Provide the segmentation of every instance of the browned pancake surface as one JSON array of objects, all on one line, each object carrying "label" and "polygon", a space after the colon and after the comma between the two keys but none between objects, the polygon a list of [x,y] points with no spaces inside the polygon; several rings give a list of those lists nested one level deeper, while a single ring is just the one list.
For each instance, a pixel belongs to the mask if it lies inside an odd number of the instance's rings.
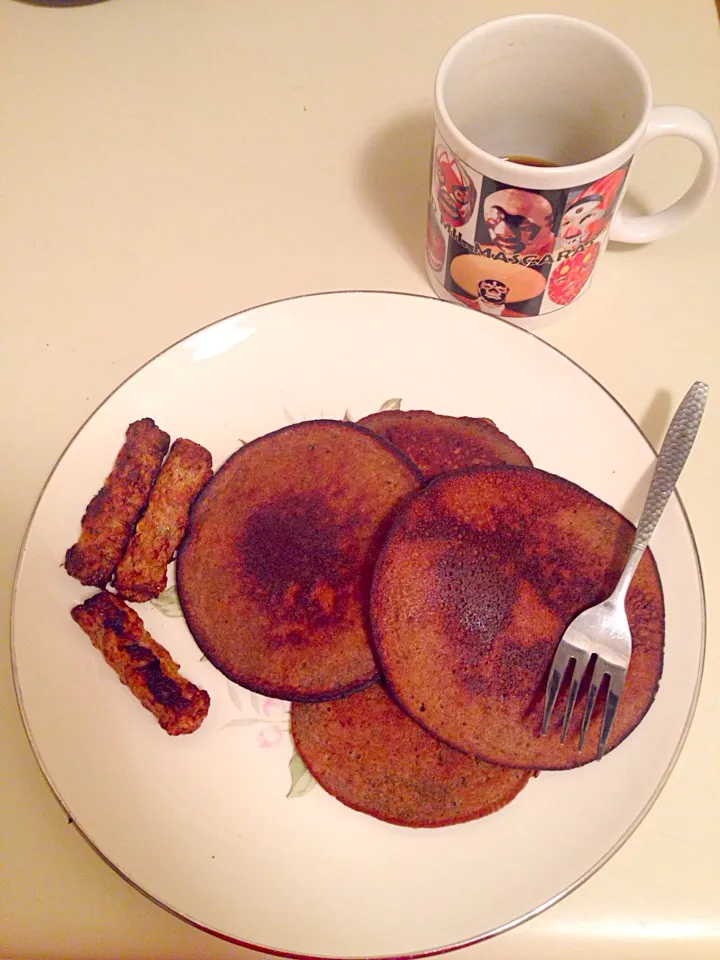
[{"label": "browned pancake surface", "polygon": [[387,439],[405,453],[420,469],[426,481],[450,471],[477,466],[507,465],[532,466],[532,462],[525,452],[488,419],[439,415],[428,411],[416,410],[412,411],[383,411],[365,417],[358,422]]},{"label": "browned pancake surface", "polygon": [[417,471],[399,451],[363,428],[335,421],[309,421],[269,434],[240,449],[228,460],[195,501],[177,565],[178,592],[189,627],[203,652],[228,678],[268,696],[302,700],[327,699],[361,687],[375,679],[377,671],[369,640],[369,591],[373,568],[381,542],[398,505],[420,485]]},{"label": "browned pancake surface", "polygon": [[294,704],[291,711],[291,731],[297,749],[314,777],[327,791],[349,807],[395,824],[414,827],[436,827],[473,820],[496,811],[511,801],[528,781],[531,773],[486,763],[452,748],[433,737],[404,713],[378,683],[343,699],[319,704]]},{"label": "browned pancake surface", "polygon": [[[631,524],[613,509],[574,484],[542,471],[523,468],[478,468],[440,478],[412,499],[400,514],[384,546],[373,582],[372,609],[375,644],[389,685],[408,712],[431,731],[454,746],[492,762],[530,769],[557,769],[578,766],[596,758],[601,711],[597,706],[582,753],[577,751],[582,709],[576,708],[564,746],[559,735],[565,704],[563,687],[547,737],[540,736],[545,685],[554,653],[565,626],[578,612],[610,595],[621,572],[635,531]],[[649,552],[643,557],[628,594],[626,607],[633,638],[633,654],[608,747],[613,749],[638,724],[654,700],[663,667],[664,615],[662,592],[655,562]],[[584,702],[586,683],[580,690],[580,703]]]}]

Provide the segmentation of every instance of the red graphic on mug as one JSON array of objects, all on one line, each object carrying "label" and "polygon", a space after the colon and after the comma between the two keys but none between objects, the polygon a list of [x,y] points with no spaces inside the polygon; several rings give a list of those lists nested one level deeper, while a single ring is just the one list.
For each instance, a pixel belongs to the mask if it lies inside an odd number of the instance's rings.
[{"label": "red graphic on mug", "polygon": [[519,264],[489,259],[481,255],[471,254],[461,254],[453,259],[450,265],[450,274],[455,285],[465,293],[452,292],[456,299],[482,312],[504,317],[525,317],[524,313],[513,310],[510,305],[530,300],[541,295],[544,290],[546,281],[541,272]]},{"label": "red graphic on mug", "polygon": [[548,297],[555,305],[564,306],[576,299],[588,283],[602,246],[601,240],[611,221],[627,171],[624,167],[584,187],[569,202],[563,215],[558,236],[557,261],[551,273],[548,283]]},{"label": "red graphic on mug", "polygon": [[538,193],[511,187],[493,192],[485,198],[483,212],[491,243],[507,256],[518,255],[534,255],[540,257],[552,251],[556,239],[553,230],[553,208],[548,199]]},{"label": "red graphic on mug", "polygon": [[441,146],[436,149],[434,175],[438,206],[442,222],[449,226],[460,227],[467,223],[472,215],[477,197],[476,189],[473,180],[457,159],[445,148]]},{"label": "red graphic on mug", "polygon": [[584,188],[567,206],[563,216],[558,234],[559,250],[569,250],[574,253],[579,246],[597,240],[609,224],[613,212],[627,171],[622,169],[610,174]]},{"label": "red graphic on mug", "polygon": [[569,304],[578,297],[589,280],[600,252],[601,244],[593,241],[588,248],[582,249],[556,264],[551,273],[548,283],[548,296],[553,303],[564,306]]},{"label": "red graphic on mug", "polygon": [[434,213],[430,205],[428,212],[426,234],[426,254],[428,263],[433,270],[438,273],[443,269],[446,251],[446,242],[445,237]]}]

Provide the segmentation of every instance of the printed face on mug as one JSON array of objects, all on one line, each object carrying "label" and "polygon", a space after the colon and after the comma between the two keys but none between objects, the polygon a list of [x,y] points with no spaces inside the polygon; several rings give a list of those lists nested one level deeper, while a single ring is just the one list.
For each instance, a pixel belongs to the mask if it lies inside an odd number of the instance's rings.
[{"label": "printed face on mug", "polygon": [[514,189],[505,189],[495,192],[486,198],[484,205],[484,217],[491,242],[506,254],[548,252],[552,249],[554,239],[553,228],[553,210],[551,204],[540,194]]},{"label": "printed face on mug", "polygon": [[459,227],[468,221],[473,211],[476,195],[473,179],[468,175],[460,164],[447,150],[439,146],[435,156],[434,174],[436,183],[435,194],[442,222],[447,225]]},{"label": "printed face on mug", "polygon": [[[445,56],[438,71],[435,88],[435,133],[427,234],[427,273],[438,296],[529,326],[578,298],[588,287],[596,265],[609,238],[627,242],[649,242],[682,227],[706,200],[718,174],[718,146],[713,130],[701,115],[685,107],[652,107],[649,78],[635,54],[613,35],[594,25],[567,16],[543,14],[510,17],[484,24],[462,37]],[[668,134],[685,136],[699,145],[703,159],[696,177],[685,196],[661,213],[633,217],[622,212],[621,202],[636,149],[653,138]],[[530,86],[522,79],[530,74],[536,79]]]},{"label": "printed face on mug", "polygon": [[495,305],[504,304],[508,294],[509,288],[503,281],[489,278],[481,280],[478,285],[478,299],[490,305]]}]

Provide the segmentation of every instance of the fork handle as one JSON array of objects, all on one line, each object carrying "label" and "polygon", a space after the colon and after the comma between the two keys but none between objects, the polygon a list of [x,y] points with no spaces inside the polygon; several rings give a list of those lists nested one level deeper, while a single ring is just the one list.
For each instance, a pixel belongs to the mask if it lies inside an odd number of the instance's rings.
[{"label": "fork handle", "polygon": [[708,394],[708,385],[699,381],[694,383],[678,407],[668,429],[659,452],[654,472],[636,532],[627,565],[618,587],[624,593],[668,501],[691,450],[700,425]]}]

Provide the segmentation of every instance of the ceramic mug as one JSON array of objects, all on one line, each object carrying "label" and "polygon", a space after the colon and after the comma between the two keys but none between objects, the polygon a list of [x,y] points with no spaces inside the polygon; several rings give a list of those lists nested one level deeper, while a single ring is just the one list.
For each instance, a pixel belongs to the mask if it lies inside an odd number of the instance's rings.
[{"label": "ceramic mug", "polygon": [[[684,225],[701,207],[714,186],[718,170],[718,144],[712,127],[700,113],[682,106],[653,106],[649,76],[635,53],[611,33],[593,24],[562,15],[529,14],[492,21],[471,30],[450,48],[439,67],[435,83],[435,132],[426,243],[428,274],[437,295],[530,327],[540,324],[542,317],[573,302],[588,288],[594,268],[609,239],[639,244],[663,237]],[[702,158],[696,178],[683,197],[662,212],[635,216],[622,209],[621,202],[633,156],[643,144],[663,135],[686,137],[699,146]]]}]

